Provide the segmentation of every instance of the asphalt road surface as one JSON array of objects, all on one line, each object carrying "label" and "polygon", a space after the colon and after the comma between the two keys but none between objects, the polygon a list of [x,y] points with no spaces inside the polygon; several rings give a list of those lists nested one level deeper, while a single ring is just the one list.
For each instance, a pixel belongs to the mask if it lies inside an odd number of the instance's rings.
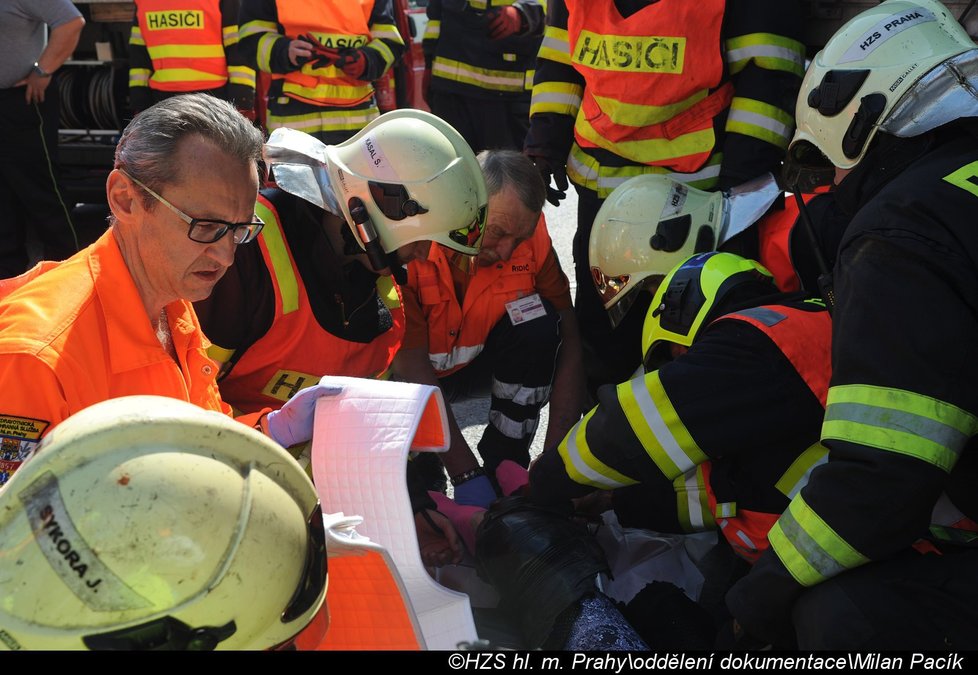
[{"label": "asphalt road surface", "polygon": [[[547,220],[548,228],[561,264],[570,281],[572,298],[575,286],[573,270],[572,243],[573,235],[576,228],[577,195],[572,186],[567,192],[567,198],[562,200],[558,208],[547,203],[544,210]],[[478,454],[476,447],[488,420],[489,398],[473,398],[453,403],[451,407],[466,439],[473,451]],[[542,409],[537,432],[531,447],[531,457],[535,458],[542,450],[542,444],[545,437],[548,420],[548,405]]]}]

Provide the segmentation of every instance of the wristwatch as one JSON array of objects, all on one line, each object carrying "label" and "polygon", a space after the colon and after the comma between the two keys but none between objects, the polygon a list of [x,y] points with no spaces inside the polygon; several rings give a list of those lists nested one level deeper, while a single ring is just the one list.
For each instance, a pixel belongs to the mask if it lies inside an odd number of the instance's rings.
[{"label": "wristwatch", "polygon": [[52,73],[46,71],[40,66],[38,62],[34,62],[32,68],[32,72],[40,77],[45,78],[51,77]]}]

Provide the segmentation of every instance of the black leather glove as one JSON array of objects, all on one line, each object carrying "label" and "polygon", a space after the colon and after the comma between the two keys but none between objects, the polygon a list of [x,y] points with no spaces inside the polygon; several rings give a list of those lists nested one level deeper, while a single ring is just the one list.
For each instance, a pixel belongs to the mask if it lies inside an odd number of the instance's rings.
[{"label": "black leather glove", "polygon": [[[559,206],[560,200],[565,199],[568,186],[568,181],[566,173],[566,164],[543,156],[536,156],[530,155],[543,180],[547,190],[547,201],[554,206]],[[551,188],[551,181],[556,186]]]}]

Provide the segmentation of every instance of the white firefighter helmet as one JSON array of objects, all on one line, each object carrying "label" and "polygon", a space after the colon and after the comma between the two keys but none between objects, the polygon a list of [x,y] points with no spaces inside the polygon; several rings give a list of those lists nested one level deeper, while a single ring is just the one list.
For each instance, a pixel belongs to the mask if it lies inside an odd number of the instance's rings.
[{"label": "white firefighter helmet", "polygon": [[593,280],[613,325],[617,325],[634,303],[640,291],[648,284],[660,281],[671,269],[694,253],[715,250],[723,221],[723,196],[720,192],[708,193],[663,176],[646,174],[630,178],[615,189],[603,203],[595,218],[589,241],[589,260]]},{"label": "white firefighter helmet", "polygon": [[51,431],[32,458],[15,473],[0,494],[0,649],[267,649],[287,643],[325,610],[326,575],[323,524],[315,488],[300,466],[272,440],[232,418],[175,399],[152,396],[133,396],[101,402],[71,416]]},{"label": "white firefighter helmet", "polygon": [[788,185],[798,185],[799,171],[822,172],[816,183],[827,183],[835,168],[851,169],[860,162],[877,130],[899,137],[914,137],[958,118],[978,115],[978,52],[976,46],[945,5],[934,0],[888,0],[857,15],[844,25],[815,57],[805,74],[796,107],[796,131],[788,151]]},{"label": "white firefighter helmet", "polygon": [[402,109],[381,115],[348,140],[335,146],[328,146],[309,136],[290,129],[275,129],[266,145],[266,153],[278,186],[344,218],[362,248],[369,253],[371,246],[378,244],[389,254],[412,242],[432,240],[467,255],[476,255],[480,250],[487,212],[488,195],[481,169],[470,147],[453,127],[436,116],[420,110]]}]

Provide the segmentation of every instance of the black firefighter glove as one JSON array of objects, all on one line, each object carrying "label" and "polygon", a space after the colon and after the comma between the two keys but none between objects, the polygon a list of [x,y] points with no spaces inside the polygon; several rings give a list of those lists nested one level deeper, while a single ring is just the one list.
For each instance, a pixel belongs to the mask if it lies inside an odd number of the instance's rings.
[{"label": "black firefighter glove", "polygon": [[521,628],[527,648],[535,649],[544,644],[562,613],[583,597],[596,592],[596,574],[608,571],[608,566],[601,548],[586,526],[571,520],[569,516],[536,504],[524,497],[510,496],[495,501],[487,512],[476,533],[476,563],[479,576],[495,587],[500,597],[500,607]]},{"label": "black firefighter glove", "polygon": [[[566,198],[566,192],[568,188],[568,181],[566,173],[566,161],[556,160],[543,156],[530,154],[526,152],[537,168],[545,184],[547,193],[547,201],[554,206],[559,206],[561,200]],[[552,188],[551,181],[556,186]]]}]

